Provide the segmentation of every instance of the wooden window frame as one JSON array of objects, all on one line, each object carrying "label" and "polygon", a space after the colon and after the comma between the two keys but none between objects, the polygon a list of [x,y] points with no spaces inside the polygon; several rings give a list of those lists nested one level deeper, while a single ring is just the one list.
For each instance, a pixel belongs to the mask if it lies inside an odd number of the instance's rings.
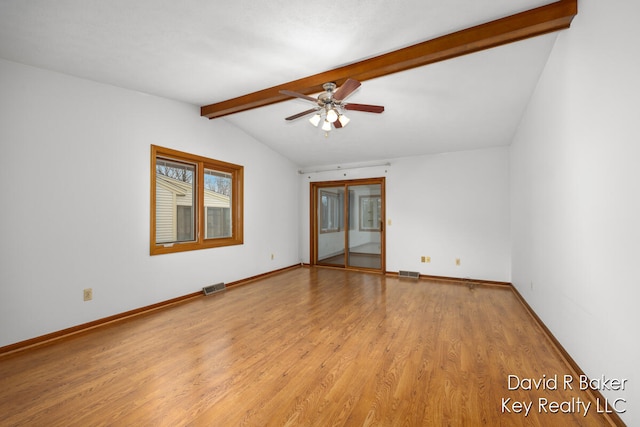
[{"label": "wooden window frame", "polygon": [[[243,183],[244,167],[242,166],[180,151],[159,146],[151,145],[150,198],[150,255],[155,255],[243,244]],[[196,165],[195,180],[196,201],[195,216],[195,240],[187,242],[156,243],[156,160],[159,158],[192,164]],[[204,203],[204,169],[214,170],[230,174],[232,178],[231,203],[231,237],[215,238],[206,238],[205,233],[206,215]]]}]

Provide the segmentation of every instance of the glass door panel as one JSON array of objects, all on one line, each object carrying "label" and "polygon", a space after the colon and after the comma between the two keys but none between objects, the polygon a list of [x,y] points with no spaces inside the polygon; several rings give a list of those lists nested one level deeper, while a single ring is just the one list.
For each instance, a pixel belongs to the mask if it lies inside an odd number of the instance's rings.
[{"label": "glass door panel", "polygon": [[346,188],[349,194],[348,207],[348,220],[349,226],[347,252],[347,266],[352,267],[378,269],[382,269],[382,257],[383,205],[381,184],[365,184],[363,185],[351,185]]},{"label": "glass door panel", "polygon": [[317,258],[318,264],[338,266],[345,267],[345,209],[346,205],[345,196],[345,187],[342,186],[320,188],[317,194],[317,243]]}]

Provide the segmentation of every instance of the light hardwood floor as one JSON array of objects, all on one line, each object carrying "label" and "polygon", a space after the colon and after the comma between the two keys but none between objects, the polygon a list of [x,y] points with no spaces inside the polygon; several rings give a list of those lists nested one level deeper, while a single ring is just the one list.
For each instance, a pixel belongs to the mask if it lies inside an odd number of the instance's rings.
[{"label": "light hardwood floor", "polygon": [[[596,413],[594,398],[584,391],[563,389],[560,377],[574,374],[509,288],[420,281],[323,268],[298,268],[206,297],[200,297],[172,307],[99,328],[41,347],[0,358],[0,425],[67,426],[171,426],[192,425],[215,426],[361,426],[368,425],[391,426],[503,426],[609,425],[606,416]],[[558,390],[508,390],[508,375],[535,379],[559,375]],[[539,407],[539,398],[560,402],[578,399],[592,404],[587,414],[544,413]],[[534,402],[529,414],[503,412],[502,400]]]}]

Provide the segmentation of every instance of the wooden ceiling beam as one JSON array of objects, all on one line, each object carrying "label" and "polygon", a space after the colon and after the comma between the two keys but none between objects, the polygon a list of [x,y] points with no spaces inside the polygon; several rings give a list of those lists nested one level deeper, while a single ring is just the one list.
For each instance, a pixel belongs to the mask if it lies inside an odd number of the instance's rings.
[{"label": "wooden ceiling beam", "polygon": [[323,91],[322,85],[327,82],[334,82],[339,86],[348,78],[363,81],[445,60],[556,31],[569,28],[572,20],[577,15],[577,0],[560,0],[560,1],[456,32],[417,44],[324,72],[289,82],[235,98],[201,107],[201,116],[211,119],[292,99],[288,96],[280,94],[279,90],[290,90],[309,95]]}]

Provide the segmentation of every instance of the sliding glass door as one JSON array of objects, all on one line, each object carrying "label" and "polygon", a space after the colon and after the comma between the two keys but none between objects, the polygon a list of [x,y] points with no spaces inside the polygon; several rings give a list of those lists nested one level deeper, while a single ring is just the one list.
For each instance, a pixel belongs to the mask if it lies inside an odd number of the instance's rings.
[{"label": "sliding glass door", "polygon": [[312,244],[312,264],[349,268],[384,271],[384,178],[317,183],[311,183],[312,211]]}]

